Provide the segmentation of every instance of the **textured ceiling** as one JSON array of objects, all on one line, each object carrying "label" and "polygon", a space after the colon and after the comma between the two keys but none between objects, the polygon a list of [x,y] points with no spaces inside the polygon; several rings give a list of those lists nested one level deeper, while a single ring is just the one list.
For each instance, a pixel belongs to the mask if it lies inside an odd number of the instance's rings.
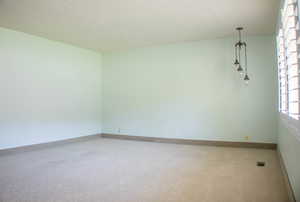
[{"label": "textured ceiling", "polygon": [[0,26],[44,37],[49,39],[56,40],[99,51],[109,51],[161,44],[231,36],[235,33],[235,26],[244,26],[246,34],[271,34],[275,32],[275,26],[277,19],[277,13],[280,0],[166,0],[0,0]]}]

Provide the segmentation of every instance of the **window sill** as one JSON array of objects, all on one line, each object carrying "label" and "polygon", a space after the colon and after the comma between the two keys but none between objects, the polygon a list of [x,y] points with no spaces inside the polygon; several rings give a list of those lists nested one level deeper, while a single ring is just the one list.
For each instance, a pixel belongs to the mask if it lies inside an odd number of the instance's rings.
[{"label": "window sill", "polygon": [[292,134],[296,136],[296,137],[300,142],[300,120],[297,120],[292,118],[285,114],[279,112],[279,116],[282,121],[286,127],[290,130]]}]

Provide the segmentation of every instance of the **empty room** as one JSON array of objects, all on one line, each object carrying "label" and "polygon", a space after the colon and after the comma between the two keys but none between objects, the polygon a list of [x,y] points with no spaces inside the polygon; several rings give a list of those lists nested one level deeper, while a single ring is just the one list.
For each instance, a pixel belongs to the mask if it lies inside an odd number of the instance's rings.
[{"label": "empty room", "polygon": [[0,202],[300,202],[300,24],[299,16],[300,0],[225,0],[219,1],[195,0],[63,0],[0,0]]}]

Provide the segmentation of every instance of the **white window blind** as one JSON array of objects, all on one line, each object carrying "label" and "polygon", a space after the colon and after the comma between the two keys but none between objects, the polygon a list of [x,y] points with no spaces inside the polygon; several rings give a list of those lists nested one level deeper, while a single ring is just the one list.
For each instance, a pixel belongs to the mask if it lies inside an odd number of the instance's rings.
[{"label": "white window blind", "polygon": [[298,8],[298,4],[297,0],[285,0],[281,13],[281,26],[278,32],[277,39],[277,45],[278,67],[279,91],[279,111],[293,118],[299,120],[300,116],[300,103],[299,99],[300,97],[300,93],[299,86],[300,86],[299,59],[300,55],[299,46],[300,41],[299,38],[299,29]]}]

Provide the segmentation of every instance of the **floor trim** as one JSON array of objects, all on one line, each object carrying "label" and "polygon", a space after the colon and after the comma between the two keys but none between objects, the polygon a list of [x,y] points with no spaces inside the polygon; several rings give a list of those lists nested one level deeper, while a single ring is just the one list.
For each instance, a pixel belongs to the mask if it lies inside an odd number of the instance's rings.
[{"label": "floor trim", "polygon": [[49,148],[67,144],[71,143],[80,142],[91,140],[97,138],[109,138],[129,140],[154,142],[165,143],[181,144],[196,145],[220,146],[233,147],[256,148],[265,149],[269,149],[276,150],[278,144],[268,143],[261,143],[241,142],[237,142],[215,141],[201,140],[185,139],[165,138],[151,137],[139,136],[135,136],[115,134],[101,133],[103,134],[96,134],[92,135],[73,138],[64,140],[60,140],[51,142],[29,145],[13,148],[4,149],[0,149],[0,155],[12,154],[31,151]]},{"label": "floor trim", "polygon": [[296,198],[295,197],[294,192],[289,179],[288,174],[284,161],[282,157],[282,155],[278,147],[277,152],[279,161],[281,169],[284,179],[288,194],[289,198],[289,201],[292,202],[296,202]]},{"label": "floor trim", "polygon": [[277,144],[273,143],[263,143],[243,142],[215,141],[203,140],[185,139],[165,138],[152,137],[138,136],[125,135],[115,134],[103,133],[100,135],[104,138],[124,139],[125,140],[146,141],[150,142],[171,143],[179,144],[200,145],[218,146],[235,147],[255,148],[264,149],[269,149],[276,150],[277,146]]},{"label": "floor trim", "polygon": [[93,139],[100,138],[101,138],[101,134],[95,134],[91,135],[78,137],[62,140],[60,140],[49,142],[37,144],[23,146],[12,148],[4,149],[0,149],[0,155],[14,154],[19,153],[25,152],[32,151],[54,147],[72,143],[88,141]]}]

